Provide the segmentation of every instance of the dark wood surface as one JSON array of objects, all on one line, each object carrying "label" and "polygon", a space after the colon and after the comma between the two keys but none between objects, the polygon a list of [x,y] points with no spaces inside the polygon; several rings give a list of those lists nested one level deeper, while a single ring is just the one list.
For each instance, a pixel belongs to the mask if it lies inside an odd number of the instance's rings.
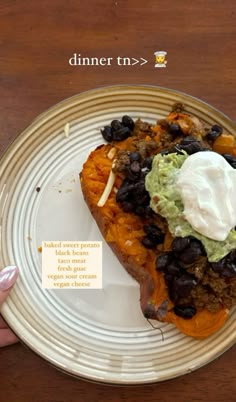
[{"label": "dark wood surface", "polygon": [[[39,1],[25,0],[1,0],[0,5],[0,73],[1,87],[0,106],[0,153],[4,150],[17,134],[39,114],[54,104],[74,94],[97,87],[115,84],[146,84],[157,85],[179,90],[200,98],[218,108],[236,121],[235,91],[236,87],[236,13],[234,0],[197,1],[111,0],[84,1],[80,0],[43,0]],[[166,382],[148,386],[125,388],[94,384],[72,378],[58,371],[20,344],[0,349],[0,401],[37,402],[107,401],[111,402],[122,401],[136,402],[151,401],[174,402],[196,401],[236,401],[236,347],[232,348],[214,362],[189,375]],[[85,57],[142,57],[149,61],[145,65],[125,66],[69,66],[68,61],[75,52]],[[164,50],[168,52],[166,69],[155,69],[153,53],[157,50]]]}]

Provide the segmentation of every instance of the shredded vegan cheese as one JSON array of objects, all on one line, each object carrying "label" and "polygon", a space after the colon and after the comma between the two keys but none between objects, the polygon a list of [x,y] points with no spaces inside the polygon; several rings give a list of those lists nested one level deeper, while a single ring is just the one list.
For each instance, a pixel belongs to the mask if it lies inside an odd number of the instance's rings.
[{"label": "shredded vegan cheese", "polygon": [[102,194],[102,195],[97,204],[97,206],[102,207],[104,206],[111,192],[115,181],[116,175],[111,169],[106,186]]},{"label": "shredded vegan cheese", "polygon": [[111,148],[107,155],[108,158],[112,160],[114,157],[116,153],[116,148],[114,147],[112,148]]}]

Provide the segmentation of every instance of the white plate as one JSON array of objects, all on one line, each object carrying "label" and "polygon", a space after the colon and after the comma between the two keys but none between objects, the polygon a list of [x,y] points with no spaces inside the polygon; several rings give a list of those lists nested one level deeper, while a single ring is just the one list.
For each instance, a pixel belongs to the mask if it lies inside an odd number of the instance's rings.
[{"label": "white plate", "polygon": [[[152,122],[167,115],[175,101],[183,101],[189,110],[209,124],[222,124],[229,133],[235,133],[235,126],[228,118],[205,103],[186,95],[162,88],[143,86],[116,86],[91,91],[75,96],[60,103],[40,116],[18,136],[2,157],[0,165],[0,190],[1,244],[0,267],[16,264],[20,267],[20,278],[2,309],[2,313],[12,328],[26,345],[58,368],[76,376],[92,380],[115,384],[141,384],[165,380],[190,372],[214,359],[232,345],[236,338],[236,313],[234,309],[224,328],[204,341],[197,341],[180,333],[173,325],[154,322],[162,331],[152,328],[142,315],[139,304],[139,286],[124,270],[104,242],[104,285],[102,290],[44,290],[41,285],[41,255],[37,250],[43,240],[103,240],[83,200],[79,182],[79,173],[89,152],[102,142],[100,129],[112,120],[126,114]],[[64,133],[64,125],[70,122],[70,133],[68,139]]]}]

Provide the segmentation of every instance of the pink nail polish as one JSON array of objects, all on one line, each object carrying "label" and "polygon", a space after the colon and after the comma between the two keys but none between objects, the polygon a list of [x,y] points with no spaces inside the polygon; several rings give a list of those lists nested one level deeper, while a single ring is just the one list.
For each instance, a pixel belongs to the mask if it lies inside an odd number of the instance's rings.
[{"label": "pink nail polish", "polygon": [[8,266],[6,267],[0,271],[0,290],[4,291],[8,289],[12,286],[13,286],[15,282],[18,275],[19,270],[18,267],[14,266]]}]

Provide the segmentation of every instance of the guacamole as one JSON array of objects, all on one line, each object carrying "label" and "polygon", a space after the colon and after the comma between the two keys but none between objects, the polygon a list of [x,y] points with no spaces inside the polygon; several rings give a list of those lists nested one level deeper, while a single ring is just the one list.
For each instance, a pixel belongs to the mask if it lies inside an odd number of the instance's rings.
[{"label": "guacamole", "polygon": [[185,153],[181,154],[171,153],[173,154],[163,155],[159,154],[154,157],[151,172],[146,175],[145,186],[151,198],[150,206],[154,211],[162,216],[167,220],[170,231],[174,237],[185,237],[191,235],[201,241],[205,249],[209,261],[214,262],[218,261],[230,252],[231,250],[236,248],[236,231],[231,229],[226,240],[222,241],[213,240],[195,231],[185,218],[183,213],[184,207],[179,190],[175,184],[178,172],[188,155]]}]

